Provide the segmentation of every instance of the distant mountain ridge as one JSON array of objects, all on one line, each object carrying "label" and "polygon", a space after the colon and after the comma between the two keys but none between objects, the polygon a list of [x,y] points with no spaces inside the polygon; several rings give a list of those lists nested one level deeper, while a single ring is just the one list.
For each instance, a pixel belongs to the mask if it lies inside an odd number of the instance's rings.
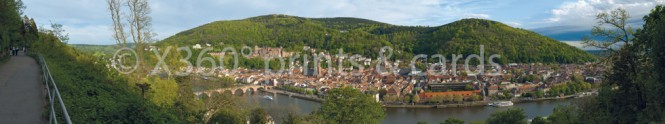
[{"label": "distant mountain ridge", "polygon": [[196,44],[206,44],[232,46],[239,48],[243,46],[282,47],[289,51],[301,51],[304,46],[335,53],[341,48],[346,53],[355,53],[374,58],[378,56],[379,49],[384,46],[389,46],[395,50],[393,57],[397,59],[410,59],[416,54],[441,54],[450,59],[451,54],[478,54],[480,45],[484,45],[485,57],[495,53],[502,56],[498,62],[503,63],[515,62],[520,63],[542,62],[547,63],[557,62],[562,63],[577,63],[595,61],[594,56],[582,50],[531,31],[512,27],[499,22],[481,19],[464,19],[440,26],[433,27],[421,26],[401,26],[365,19],[343,17],[333,18],[307,18],[285,15],[265,15],[239,20],[217,21],[202,25],[195,28],[180,32],[155,44],[160,45],[171,45],[190,46]]}]

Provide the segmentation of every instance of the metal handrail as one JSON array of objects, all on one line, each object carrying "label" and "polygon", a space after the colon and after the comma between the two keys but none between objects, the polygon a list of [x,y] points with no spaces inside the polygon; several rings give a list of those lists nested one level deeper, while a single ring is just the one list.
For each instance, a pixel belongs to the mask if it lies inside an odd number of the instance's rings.
[{"label": "metal handrail", "polygon": [[[57,99],[64,115],[65,120],[67,124],[71,124],[72,123],[69,115],[61,96],[57,86],[51,74],[47,64],[45,60],[41,54],[38,54],[39,57],[43,74],[44,81],[49,99],[50,109],[49,124],[53,123],[55,124],[59,123],[57,121],[55,110],[54,103],[56,99],[53,97],[57,97]],[[53,91],[51,91],[51,86],[53,87]]]}]

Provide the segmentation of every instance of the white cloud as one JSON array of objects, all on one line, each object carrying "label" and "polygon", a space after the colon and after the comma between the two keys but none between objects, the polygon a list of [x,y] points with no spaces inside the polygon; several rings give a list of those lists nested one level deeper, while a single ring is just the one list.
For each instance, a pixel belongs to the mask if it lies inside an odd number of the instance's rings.
[{"label": "white cloud", "polygon": [[[567,44],[578,48],[584,50],[603,50],[597,47],[589,46],[585,46],[587,45],[583,44],[583,41],[560,41]],[[624,44],[623,42],[619,42],[611,46],[611,48],[616,50],[617,49],[621,48]]]},{"label": "white cloud", "polygon": [[552,17],[545,19],[547,23],[557,25],[571,25],[577,27],[575,30],[587,30],[596,23],[595,17],[598,13],[605,12],[609,12],[618,8],[623,8],[632,16],[631,20],[636,20],[640,19],[645,15],[658,4],[665,4],[664,0],[656,0],[658,1],[650,0],[579,0],[574,2],[567,2],[563,4],[557,8],[550,11]]},{"label": "white cloud", "polygon": [[465,15],[467,19],[468,18],[475,18],[486,19],[490,18],[490,16],[486,14],[478,14],[470,13]]},{"label": "white cloud", "polygon": [[583,50],[599,50],[598,48],[592,47],[587,47],[581,42],[583,41],[560,41],[567,44],[568,44],[568,45],[576,47]]},{"label": "white cloud", "polygon": [[[111,43],[107,43],[109,44],[114,43],[115,43],[115,39],[114,41],[111,36],[112,32],[110,26],[100,25],[94,25],[78,27],[74,27],[65,25],[63,27],[69,35],[70,39],[69,44],[98,44],[103,43],[98,41],[108,41]],[[106,42],[103,44],[107,44]]]},{"label": "white cloud", "polygon": [[506,24],[514,27],[518,27],[522,26],[522,24],[518,22],[503,22]]}]

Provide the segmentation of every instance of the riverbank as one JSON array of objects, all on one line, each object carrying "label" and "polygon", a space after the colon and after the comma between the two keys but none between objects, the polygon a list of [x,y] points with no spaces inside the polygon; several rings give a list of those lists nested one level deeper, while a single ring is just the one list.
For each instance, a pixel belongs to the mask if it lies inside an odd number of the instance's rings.
[{"label": "riverbank", "polygon": [[472,107],[487,106],[488,104],[488,102],[482,101],[478,101],[474,102],[467,102],[459,104],[439,104],[435,105],[423,104],[383,104],[383,107],[388,108],[447,108],[456,107],[454,108],[461,107]]},{"label": "riverbank", "polygon": [[[400,104],[394,104],[382,103],[382,107],[387,108],[451,108],[474,107],[480,107],[488,105],[489,101],[474,101],[472,102],[466,102],[458,104],[412,104],[408,103]],[[295,98],[311,101],[320,103],[324,101],[323,99],[319,98],[315,95],[306,95],[298,93],[283,90],[269,89],[265,90],[264,88],[263,92],[265,92],[284,95]],[[526,103],[544,101],[557,100],[572,99],[580,97],[576,94],[570,95],[559,97],[552,97],[532,99],[516,99],[510,100],[514,103]]]},{"label": "riverbank", "polygon": [[265,89],[261,90],[264,92],[280,94],[285,95],[291,97],[307,100],[321,103],[322,101],[323,103],[323,99],[319,98],[314,95],[306,95],[298,93],[291,92],[283,90]]}]

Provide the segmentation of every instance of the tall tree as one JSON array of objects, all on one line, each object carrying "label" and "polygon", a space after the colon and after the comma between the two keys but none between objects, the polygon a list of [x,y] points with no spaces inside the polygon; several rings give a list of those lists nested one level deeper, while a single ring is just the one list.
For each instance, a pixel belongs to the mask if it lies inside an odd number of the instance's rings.
[{"label": "tall tree", "polygon": [[130,30],[130,34],[134,43],[137,55],[139,59],[139,65],[137,71],[142,72],[142,73],[146,70],[142,63],[143,63],[143,49],[145,48],[144,43],[153,40],[152,38],[157,34],[152,33],[151,24],[152,19],[149,15],[151,11],[147,0],[128,0],[126,4],[130,13],[127,19],[129,23]]},{"label": "tall tree", "polygon": [[[581,103],[579,112],[580,120],[585,123],[645,123],[662,122],[665,117],[665,102],[664,98],[661,94],[665,91],[665,85],[663,82],[663,59],[665,47],[663,47],[665,12],[662,5],[659,5],[648,15],[643,18],[645,22],[642,29],[638,29],[634,35],[629,28],[624,28],[627,15],[624,10],[620,9],[611,12],[607,18],[599,18],[599,25],[607,22],[611,22],[611,29],[608,29],[604,32],[611,32],[615,34],[603,36],[603,38],[612,39],[623,42],[625,44],[618,48],[606,59],[608,67],[603,77],[603,83],[599,91],[599,97]],[[603,13],[598,16],[603,17],[608,14]],[[616,32],[625,32],[623,33],[614,33]]]},{"label": "tall tree", "polygon": [[329,91],[325,97],[325,100],[317,114],[321,116],[325,119],[333,123],[348,124],[363,123],[372,124],[376,124],[380,123],[385,115],[384,111],[380,104],[373,99],[371,95],[364,94],[358,90],[348,87],[341,88],[336,88]]},{"label": "tall tree", "polygon": [[645,108],[640,115],[641,119],[650,121],[651,122],[660,122],[665,121],[665,98],[662,94],[665,90],[665,7],[662,5],[657,5],[651,12],[643,18],[645,22],[642,29],[636,33],[638,49],[641,49],[636,54],[644,53],[644,57],[640,57],[639,62],[645,63],[640,69],[643,74],[639,75],[637,79],[643,79],[645,83],[644,88],[645,86],[645,95],[646,99]]},{"label": "tall tree", "polygon": [[491,114],[489,118],[485,121],[489,124],[526,124],[526,120],[525,119],[526,117],[524,112],[523,109],[519,108],[513,108],[511,109],[510,109],[503,111],[496,112]]},{"label": "tall tree", "polygon": [[56,36],[62,43],[67,44],[69,40],[69,33],[66,33],[64,28],[62,24],[54,23],[51,22],[51,28],[52,28],[49,32]]},{"label": "tall tree", "polygon": [[[587,36],[582,39],[584,44],[588,46],[607,50],[612,52],[616,52],[617,45],[621,45],[626,46],[632,43],[633,35],[635,30],[630,26],[625,23],[630,17],[625,9],[620,8],[608,13],[601,13],[596,16],[597,25],[593,27],[591,32],[592,36]],[[606,25],[609,25],[612,29],[605,28]],[[601,40],[594,40],[594,38],[603,39]]]},{"label": "tall tree", "polygon": [[121,8],[121,0],[107,0],[107,2],[109,6],[108,8],[111,14],[113,25],[113,30],[114,32],[113,37],[116,41],[116,44],[121,44],[124,46],[122,47],[127,47],[127,43],[126,45],[127,40],[124,29],[124,24],[121,20],[122,13]]},{"label": "tall tree", "polygon": [[457,118],[451,117],[445,120],[446,121],[439,123],[442,124],[464,124],[464,121]]}]

